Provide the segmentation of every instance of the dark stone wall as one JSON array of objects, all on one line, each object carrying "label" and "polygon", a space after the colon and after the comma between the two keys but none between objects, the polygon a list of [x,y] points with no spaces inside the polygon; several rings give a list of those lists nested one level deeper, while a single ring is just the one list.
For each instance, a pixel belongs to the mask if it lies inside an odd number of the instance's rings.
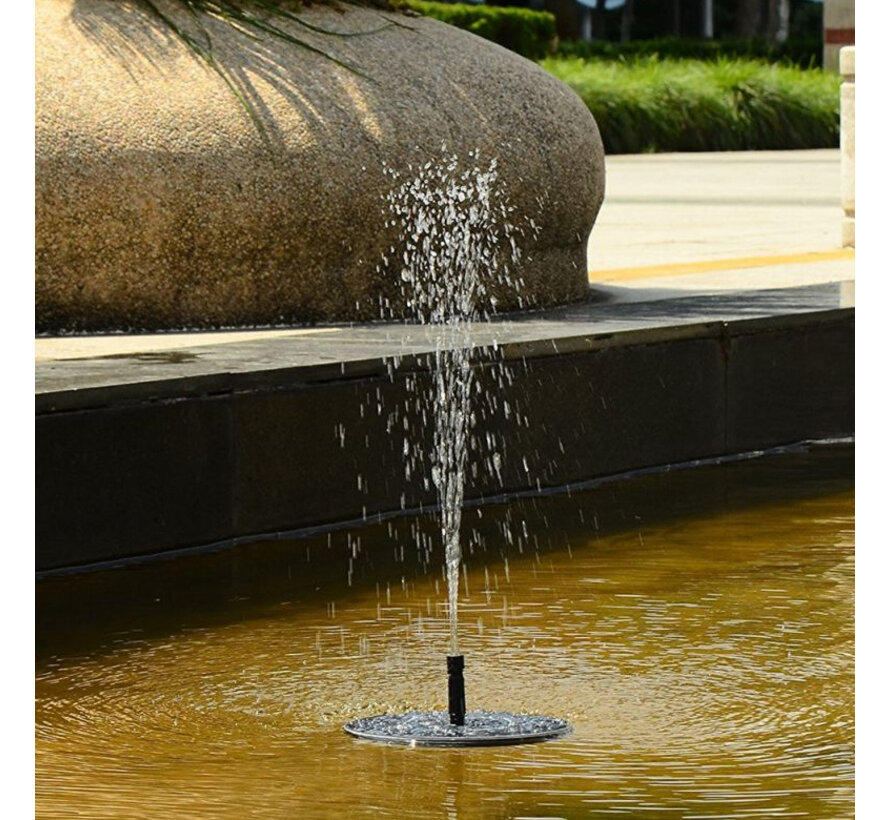
[{"label": "dark stone wall", "polygon": [[[391,379],[382,367],[361,378],[287,384],[278,379],[266,389],[254,372],[246,388],[179,398],[112,402],[89,409],[38,412],[36,423],[37,570],[41,571],[154,554],[246,537],[359,519],[378,513],[433,504],[435,492],[415,474],[406,479],[402,429],[406,423],[427,449],[432,438],[407,387],[408,379],[429,380],[422,361],[407,364]],[[761,322],[716,323],[651,342],[631,333],[574,352],[522,356],[506,350],[508,377],[483,361],[477,365],[483,400],[475,436],[491,433],[502,438],[502,483],[484,465],[469,482],[467,497],[563,485],[626,471],[778,446],[808,439],[849,436],[854,430],[854,318],[850,310]],[[513,409],[508,420],[501,411],[505,400]]]}]

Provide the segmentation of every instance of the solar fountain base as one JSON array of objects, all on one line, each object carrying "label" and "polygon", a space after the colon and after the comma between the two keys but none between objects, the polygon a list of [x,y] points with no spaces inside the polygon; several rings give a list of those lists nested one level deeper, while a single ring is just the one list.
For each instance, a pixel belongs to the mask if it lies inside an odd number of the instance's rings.
[{"label": "solar fountain base", "polygon": [[571,726],[564,720],[552,717],[489,711],[471,711],[466,713],[463,726],[451,723],[448,711],[412,712],[396,715],[381,715],[353,720],[345,725],[345,732],[359,738],[377,742],[412,746],[445,747],[494,746],[539,742],[569,735]]}]

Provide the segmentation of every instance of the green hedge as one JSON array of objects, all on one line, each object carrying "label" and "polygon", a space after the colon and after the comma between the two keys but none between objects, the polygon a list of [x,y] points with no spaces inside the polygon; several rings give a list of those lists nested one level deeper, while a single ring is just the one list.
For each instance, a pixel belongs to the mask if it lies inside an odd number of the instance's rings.
[{"label": "green hedge", "polygon": [[714,61],[640,59],[632,62],[588,61],[577,58],[548,58],[541,65],[576,91],[595,117],[608,153],[637,153],[661,151],[759,150],[835,147],[839,144],[839,76],[821,71],[752,61],[721,59]]},{"label": "green hedge", "polygon": [[657,56],[663,59],[693,59],[714,61],[723,58],[751,59],[769,62],[782,62],[807,67],[817,67],[822,65],[822,37],[801,37],[787,40],[784,44],[770,43],[760,39],[729,39],[711,40],[692,38],[666,38],[643,40],[634,40],[624,43],[598,40],[589,42],[573,41],[559,43],[558,56],[613,60],[630,59],[645,56]]},{"label": "green hedge", "polygon": [[554,50],[556,41],[556,23],[552,14],[521,8],[430,2],[423,0],[404,0],[403,6],[425,16],[431,17],[471,32],[531,59],[539,59]]}]

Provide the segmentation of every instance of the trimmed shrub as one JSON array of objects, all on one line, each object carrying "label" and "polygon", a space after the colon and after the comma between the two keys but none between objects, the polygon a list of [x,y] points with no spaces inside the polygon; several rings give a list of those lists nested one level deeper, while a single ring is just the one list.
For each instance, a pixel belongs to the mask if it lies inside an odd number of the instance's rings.
[{"label": "trimmed shrub", "polygon": [[664,38],[644,40],[634,40],[624,43],[600,40],[587,42],[580,41],[560,42],[557,52],[559,56],[609,60],[625,60],[648,56],[656,56],[663,59],[692,59],[714,61],[724,58],[748,59],[791,64],[806,68],[822,66],[822,37],[803,37],[791,39],[782,44],[770,43],[760,39],[728,39],[712,40],[692,38]]},{"label": "trimmed shrub", "polygon": [[466,30],[500,45],[530,59],[538,59],[554,51],[556,42],[556,23],[552,14],[522,8],[433,2],[422,0],[403,0],[402,7]]},{"label": "trimmed shrub", "polygon": [[818,71],[752,61],[720,59],[713,62],[686,60],[587,61],[577,58],[548,58],[541,65],[576,91],[596,118],[607,153],[634,153],[671,151],[756,150],[836,147],[839,143],[839,76]]}]

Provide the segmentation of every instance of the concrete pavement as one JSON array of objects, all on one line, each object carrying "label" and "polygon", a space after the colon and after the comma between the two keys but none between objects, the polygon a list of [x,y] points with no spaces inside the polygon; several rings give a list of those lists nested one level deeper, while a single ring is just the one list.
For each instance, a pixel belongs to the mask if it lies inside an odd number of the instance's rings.
[{"label": "concrete pavement", "polygon": [[607,157],[606,198],[587,246],[591,282],[613,292],[616,297],[635,301],[650,291],[672,291],[677,295],[725,290],[788,287],[854,279],[854,252],[841,249],[841,157],[838,149],[827,150],[629,155]]}]

